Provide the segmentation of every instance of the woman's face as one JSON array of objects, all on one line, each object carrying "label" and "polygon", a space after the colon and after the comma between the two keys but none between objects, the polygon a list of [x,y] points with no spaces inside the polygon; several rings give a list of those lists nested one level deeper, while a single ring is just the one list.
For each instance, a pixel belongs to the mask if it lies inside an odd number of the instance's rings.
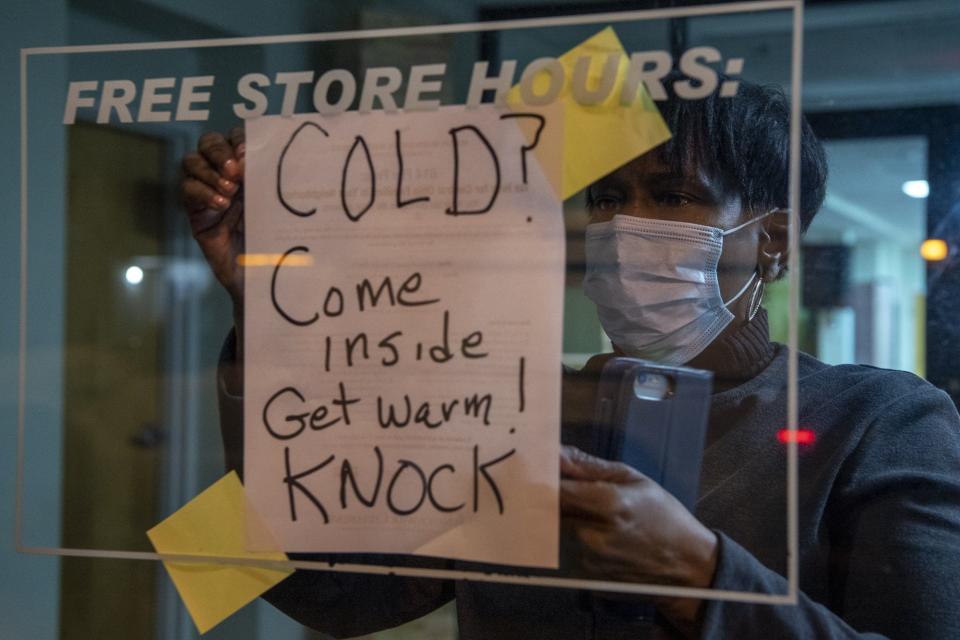
[{"label": "woman's face", "polygon": [[[726,193],[720,181],[698,171],[685,175],[677,175],[653,154],[647,154],[634,160],[592,185],[588,192],[588,206],[591,223],[608,221],[616,214],[673,221],[730,229],[764,212],[745,212],[738,195]],[[760,223],[749,225],[724,237],[722,254],[718,263],[718,277],[723,300],[728,301],[740,292],[757,270],[759,234],[761,227]],[[729,307],[738,319],[746,318],[749,295],[749,290]]]}]

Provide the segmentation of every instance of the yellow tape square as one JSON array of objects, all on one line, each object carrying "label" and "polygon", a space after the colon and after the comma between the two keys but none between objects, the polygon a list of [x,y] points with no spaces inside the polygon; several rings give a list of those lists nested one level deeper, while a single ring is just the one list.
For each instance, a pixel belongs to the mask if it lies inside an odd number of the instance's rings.
[{"label": "yellow tape square", "polygon": [[[567,199],[599,179],[660,144],[671,138],[671,132],[642,82],[626,106],[622,104],[621,97],[629,65],[629,59],[613,28],[608,27],[560,56],[558,60],[564,69],[566,80],[556,102],[547,108],[561,118],[563,130],[563,163],[558,188],[561,199]],[[574,99],[571,83],[578,60],[586,56],[590,61],[586,84],[587,90],[597,90],[610,55],[618,56],[616,79],[606,97],[596,104],[584,106]],[[507,103],[514,111],[526,110],[518,83],[507,95]],[[534,93],[542,96],[549,84],[548,72],[542,71],[532,78]],[[551,154],[538,148],[535,153]]]},{"label": "yellow tape square", "polygon": [[[158,553],[172,553],[281,561],[288,558],[277,546],[275,551],[247,551],[247,537],[250,526],[267,530],[246,499],[242,485],[236,473],[232,471],[146,533]],[[294,571],[225,564],[164,561],[164,565],[200,633],[204,633],[289,576]],[[257,534],[258,545],[268,536]]]}]

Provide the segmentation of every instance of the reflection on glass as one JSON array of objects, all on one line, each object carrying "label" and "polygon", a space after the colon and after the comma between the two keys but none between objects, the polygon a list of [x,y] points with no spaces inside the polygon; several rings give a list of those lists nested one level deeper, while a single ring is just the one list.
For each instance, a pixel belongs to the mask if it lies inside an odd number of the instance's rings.
[{"label": "reflection on glass", "polygon": [[[143,530],[215,479],[222,471],[212,366],[231,316],[227,304],[185,230],[177,204],[167,190],[176,180],[178,160],[205,127],[225,129],[233,124],[230,94],[214,91],[215,112],[210,123],[165,123],[152,130],[107,128],[110,141],[81,140],[83,126],[72,130],[70,172],[67,269],[63,270],[68,308],[63,358],[66,368],[63,398],[65,462],[49,476],[64,489],[63,505],[32,501],[37,510],[62,511],[63,527],[49,544],[145,550]],[[943,187],[955,178],[956,165],[926,166],[935,138],[877,131],[852,139],[825,139],[833,173],[825,205],[806,237],[797,268],[804,282],[800,348],[829,363],[863,363],[926,374],[929,336],[939,336],[929,348],[948,363],[957,357],[949,327],[955,322],[957,209]],[[925,2],[923,13],[900,1],[836,7],[811,2],[807,103],[822,114],[849,108],[886,109],[944,103],[956,99],[957,78],[942,33],[954,34],[958,19],[952,2]],[[400,38],[312,47],[234,49],[230,57],[211,50],[136,58],[134,64],[82,55],[70,60],[70,78],[184,77],[215,73],[230,87],[238,70],[262,69],[274,80],[278,71],[388,65],[419,56],[423,62],[445,61],[462,76],[478,50],[491,60],[510,50],[525,58],[562,50],[570,40],[542,31],[528,38],[514,31],[501,38],[436,36],[408,48]],[[334,26],[375,27],[528,15],[527,2],[497,8],[469,2],[424,7],[410,2],[374,3],[313,14],[283,2],[270,20],[254,21],[241,1],[228,15],[201,7],[181,12],[151,1],[139,3],[143,16],[122,16],[102,2],[87,0],[64,7],[75,43],[238,35],[260,28],[277,32],[330,30]],[[168,587],[154,588],[156,566],[135,563],[67,561],[63,564],[60,614],[63,637],[88,637],[109,626],[122,636],[169,638],[194,636]],[[755,16],[739,21],[734,29],[722,20],[625,27],[623,35],[653,49],[700,39],[758,62],[749,71],[782,84],[788,47],[777,45],[784,32],[768,18]],[[565,303],[564,363],[582,366],[591,354],[611,348],[581,287],[584,220],[568,216],[570,268]],[[294,639],[307,634],[299,625],[271,615],[266,608],[246,611],[212,637]],[[455,629],[450,606],[412,627],[376,637],[450,637]],[[767,287],[764,303],[771,311],[773,338],[785,342],[786,292],[782,283]],[[819,445],[814,428],[775,432],[780,444],[795,439],[804,453]],[[270,269],[278,260],[273,254],[244,254],[242,265]],[[941,375],[936,383],[960,398],[960,378]],[[88,157],[110,157],[120,161],[117,167],[89,166]],[[770,546],[783,545],[783,528],[773,528]],[[31,198],[50,186],[39,180],[32,183]],[[309,107],[309,91],[303,90],[297,108]],[[948,133],[956,125],[941,119],[936,127]],[[176,104],[156,107],[155,113],[176,112]],[[90,210],[107,217],[107,221],[85,215]],[[114,611],[91,604],[110,601]]]}]

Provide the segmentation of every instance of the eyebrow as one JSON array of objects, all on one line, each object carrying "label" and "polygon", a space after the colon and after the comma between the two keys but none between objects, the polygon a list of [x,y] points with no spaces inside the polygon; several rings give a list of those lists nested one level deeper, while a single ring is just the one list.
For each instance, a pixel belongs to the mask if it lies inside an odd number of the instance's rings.
[{"label": "eyebrow", "polygon": [[681,173],[669,170],[653,172],[644,172],[641,176],[644,183],[648,185],[655,184],[666,184],[670,186],[685,186],[697,189],[702,191],[718,201],[720,201],[724,198],[725,194],[724,190],[718,181],[706,180],[695,174]]}]

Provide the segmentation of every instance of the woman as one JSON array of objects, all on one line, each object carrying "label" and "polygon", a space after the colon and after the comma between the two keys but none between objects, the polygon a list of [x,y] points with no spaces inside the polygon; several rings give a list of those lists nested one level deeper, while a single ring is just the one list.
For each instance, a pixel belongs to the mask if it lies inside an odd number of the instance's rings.
[{"label": "woman", "polygon": [[[660,106],[675,138],[590,186],[586,289],[618,353],[711,370],[715,379],[699,501],[692,515],[657,484],[628,467],[567,447],[561,453],[563,528],[575,550],[568,568],[596,578],[784,595],[788,592],[785,449],[777,438],[786,418],[787,349],[770,341],[762,301],[764,285],[781,277],[789,262],[787,196],[789,109],[782,93],[742,83],[736,99],[669,100]],[[564,590],[299,571],[266,595],[272,603],[306,624],[338,636],[356,635],[409,621],[456,597],[462,638],[643,637],[658,633],[683,637],[760,638],[881,637],[960,638],[960,590],[952,576],[960,569],[960,420],[948,396],[913,375],[861,366],[830,367],[804,354],[799,355],[799,423],[815,433],[816,445],[800,448],[799,590],[796,606],[756,605],[714,600],[655,598],[658,616],[651,622],[644,601]],[[242,274],[234,264],[242,243],[243,132],[235,131],[230,140],[215,134],[203,136],[197,153],[186,157],[183,189],[194,234],[220,282],[233,297],[238,333],[242,331]],[[242,342],[230,335],[221,369],[221,417],[229,467],[240,470],[242,446]],[[801,149],[800,231],[807,229],[825,194],[826,166],[822,148],[804,122]],[[564,382],[564,420],[574,425],[593,409],[590,375],[568,374]],[[609,355],[592,359],[585,372],[595,372]]]}]

